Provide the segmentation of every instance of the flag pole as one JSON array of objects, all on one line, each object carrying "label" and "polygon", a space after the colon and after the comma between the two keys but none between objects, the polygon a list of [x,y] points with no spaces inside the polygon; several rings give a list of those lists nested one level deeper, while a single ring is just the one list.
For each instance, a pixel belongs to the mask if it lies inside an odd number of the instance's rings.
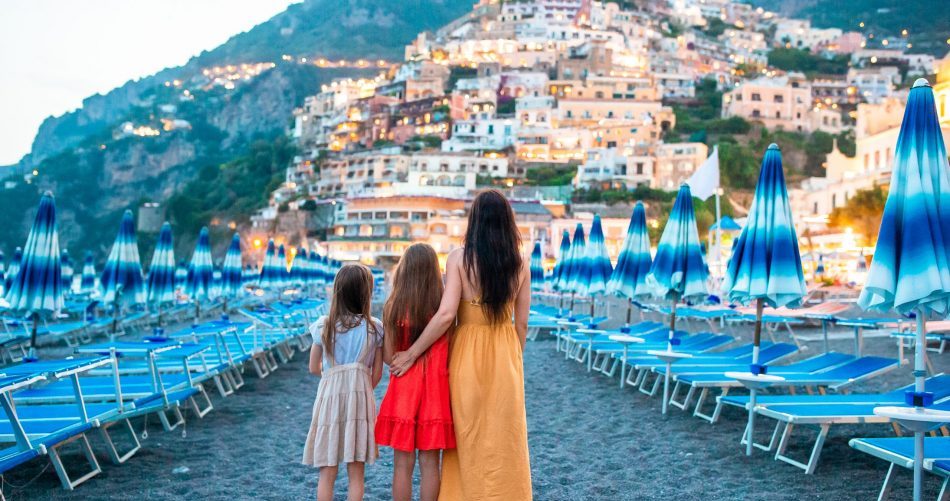
[{"label": "flag pole", "polygon": [[721,279],[723,274],[721,267],[721,262],[722,258],[721,253],[721,225],[722,227],[721,217],[720,194],[722,189],[717,185],[715,193],[715,203],[716,231],[715,233],[716,237],[715,253],[716,259],[715,263],[717,275],[717,279]]}]

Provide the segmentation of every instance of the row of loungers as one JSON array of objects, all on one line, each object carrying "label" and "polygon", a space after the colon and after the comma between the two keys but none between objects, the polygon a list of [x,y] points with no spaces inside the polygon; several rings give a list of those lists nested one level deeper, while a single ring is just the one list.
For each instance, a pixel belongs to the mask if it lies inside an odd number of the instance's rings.
[{"label": "row of loungers", "polygon": [[[157,323],[172,324],[180,323],[195,316],[195,303],[183,303],[158,311],[149,311],[142,309],[134,309],[125,313],[116,321],[105,311],[97,311],[101,305],[98,301],[80,301],[75,299],[66,302],[65,318],[55,322],[43,321],[37,332],[38,345],[51,344],[62,341],[69,347],[75,347],[92,342],[96,337],[108,336],[114,338],[123,336],[130,332],[137,332]],[[0,316],[0,363],[12,363],[20,360],[25,356],[32,329],[32,320],[8,315]],[[223,301],[214,299],[201,305],[201,312],[206,315],[223,309]],[[231,301],[231,308],[241,307],[258,299],[250,296]]]},{"label": "row of loungers", "polygon": [[[671,365],[670,376],[675,383],[671,392],[670,404],[712,423],[721,419],[723,409],[730,407],[755,412],[759,421],[770,420],[776,422],[765,441],[752,440],[755,448],[772,453],[775,459],[796,466],[808,474],[814,473],[831,426],[842,424],[890,424],[898,438],[851,439],[851,447],[889,461],[891,465],[881,491],[881,500],[888,495],[896,467],[913,468],[913,439],[900,437],[901,429],[887,419],[873,414],[874,406],[903,405],[909,386],[885,393],[857,394],[849,391],[857,384],[895,369],[900,362],[895,359],[828,352],[784,365],[776,365],[799,351],[791,344],[762,342],[759,363],[770,365],[768,371],[785,379],[757,397],[755,409],[749,409],[749,395],[730,393],[743,385],[725,373],[748,370],[752,355],[752,344],[728,347],[735,339],[721,334],[675,332],[674,349],[692,354],[692,358]],[[568,358],[588,364],[588,368],[611,377],[618,375],[621,386],[630,385],[649,395],[655,395],[666,374],[666,363],[648,354],[646,350],[663,349],[668,341],[668,327],[658,322],[645,321],[617,330],[596,329],[596,325],[561,324],[551,330],[557,339],[556,348]],[[925,469],[945,478],[939,499],[950,499],[950,437],[927,438]],[[926,390],[934,395],[935,409],[950,410],[950,376],[940,374],[927,379]],[[795,460],[788,453],[794,430],[807,427],[817,429],[807,459]],[[715,406],[710,413],[704,408],[716,390]],[[747,428],[740,440],[744,445],[750,434]],[[545,314],[543,309],[533,314],[540,320]],[[636,336],[638,342],[632,343],[623,336]]]},{"label": "row of loungers", "polygon": [[[141,418],[142,438],[147,438],[148,418],[154,416],[168,432],[181,426],[186,419],[182,409],[189,409],[200,419],[214,408],[205,386],[211,384],[224,398],[244,385],[243,373],[248,366],[262,379],[297,352],[309,349],[310,342],[306,327],[323,305],[323,301],[305,300],[291,303],[276,303],[268,307],[239,310],[240,319],[223,318],[194,325],[166,335],[148,337],[141,341],[115,341],[76,347],[77,358],[21,363],[0,369],[0,400],[4,413],[0,421],[0,443],[8,445],[0,453],[0,474],[41,456],[48,457],[64,488],[72,489],[102,471],[87,435],[95,431],[100,435],[109,459],[116,464],[122,464],[142,447],[131,419]],[[67,471],[60,456],[60,449],[77,443],[89,468],[77,474]]]}]

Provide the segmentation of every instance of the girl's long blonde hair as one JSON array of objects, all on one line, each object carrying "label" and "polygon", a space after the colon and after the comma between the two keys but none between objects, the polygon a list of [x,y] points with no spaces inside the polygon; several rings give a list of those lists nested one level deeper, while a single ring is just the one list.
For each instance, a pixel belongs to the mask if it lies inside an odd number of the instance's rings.
[{"label": "girl's long blonde hair", "polygon": [[392,290],[385,304],[382,317],[384,330],[388,333],[385,337],[386,346],[394,352],[407,349],[408,346],[398,346],[395,339],[402,343],[400,326],[408,325],[409,335],[408,342],[411,346],[417,340],[433,315],[438,311],[444,288],[439,263],[436,253],[432,247],[423,243],[417,243],[410,246],[405,252],[396,268],[393,279]]},{"label": "girl's long blonde hair", "polygon": [[322,344],[329,359],[335,363],[334,357],[336,336],[338,332],[346,332],[358,326],[361,321],[365,321],[367,326],[367,333],[374,337],[378,335],[376,326],[372,320],[371,313],[372,298],[374,283],[372,273],[367,267],[360,264],[346,264],[338,271],[334,280],[331,304],[321,337]]}]

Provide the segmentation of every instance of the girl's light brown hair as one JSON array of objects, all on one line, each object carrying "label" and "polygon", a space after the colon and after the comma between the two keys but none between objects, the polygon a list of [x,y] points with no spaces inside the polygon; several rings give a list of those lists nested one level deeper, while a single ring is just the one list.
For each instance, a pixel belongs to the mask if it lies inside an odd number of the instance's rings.
[{"label": "girl's light brown hair", "polygon": [[[386,333],[385,341],[392,352],[404,350],[417,340],[433,315],[438,311],[444,288],[439,263],[436,253],[432,247],[423,243],[417,243],[410,246],[405,252],[395,270],[391,292],[384,306],[382,324]],[[399,328],[407,322],[409,333],[408,345],[401,346],[395,340],[403,330]]]},{"label": "girl's light brown hair", "polygon": [[376,326],[371,319],[371,308],[374,283],[372,273],[367,267],[360,264],[346,264],[338,271],[334,280],[331,304],[321,337],[322,344],[329,359],[334,361],[335,345],[335,339],[338,332],[346,332],[358,326],[360,322],[365,320],[368,335],[378,336]]}]

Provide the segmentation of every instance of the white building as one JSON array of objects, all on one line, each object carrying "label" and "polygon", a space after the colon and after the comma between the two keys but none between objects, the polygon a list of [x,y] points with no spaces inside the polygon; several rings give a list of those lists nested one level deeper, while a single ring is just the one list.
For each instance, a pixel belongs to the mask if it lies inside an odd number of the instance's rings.
[{"label": "white building", "polygon": [[868,68],[849,68],[846,79],[848,84],[856,88],[859,95],[866,101],[870,103],[879,103],[885,98],[893,96],[895,88],[900,82],[901,77],[897,67],[889,66],[877,66]]},{"label": "white building", "polygon": [[446,152],[501,150],[513,146],[517,137],[520,122],[510,119],[496,119],[486,120],[468,120],[458,121],[453,124],[451,138],[442,142],[442,150]]}]

